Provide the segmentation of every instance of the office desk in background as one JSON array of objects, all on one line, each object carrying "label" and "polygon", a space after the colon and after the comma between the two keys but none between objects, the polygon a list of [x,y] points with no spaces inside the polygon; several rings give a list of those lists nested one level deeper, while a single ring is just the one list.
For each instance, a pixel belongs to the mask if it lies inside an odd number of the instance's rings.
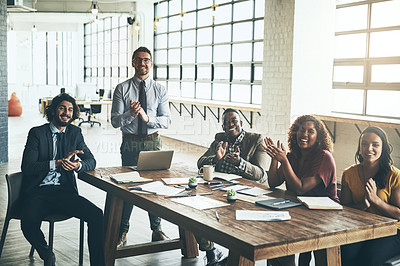
[{"label": "office desk in background", "polygon": [[[229,206],[217,208],[220,218],[218,222],[215,216],[215,209],[199,210],[176,203],[162,196],[134,193],[125,188],[133,184],[117,185],[108,178],[109,174],[133,171],[127,167],[107,167],[80,174],[80,179],[94,186],[107,192],[105,208],[105,254],[107,266],[114,265],[115,259],[120,258],[175,249],[181,249],[184,256],[189,258],[198,256],[198,248],[192,233],[195,232],[229,249],[228,265],[254,265],[255,261],[284,256],[318,249],[318,260],[324,262],[320,265],[340,265],[340,245],[393,235],[397,233],[396,220],[345,207],[343,211],[310,210],[303,206],[288,209],[292,219],[288,221],[272,222],[236,221],[235,216],[235,210],[268,210],[251,203],[238,200]],[[128,201],[139,207],[175,224],[179,227],[180,239],[170,240],[146,244],[127,246],[117,249],[118,234],[122,211],[123,201]],[[142,177],[151,178],[155,181],[165,178],[196,176],[196,172],[174,165],[171,169],[160,171],[139,171]],[[269,196],[294,199],[293,196],[282,190],[274,190]],[[217,200],[225,201],[224,191],[216,190],[210,197]],[[250,180],[240,179],[240,183],[244,185],[267,187]],[[197,185],[197,193],[211,191],[207,186]]]},{"label": "office desk in background", "polygon": [[[80,100],[76,100],[77,105],[106,105],[107,107],[107,122],[110,122],[110,106],[112,105],[112,101],[111,99],[109,100],[90,101]],[[47,105],[49,105],[50,104],[53,97],[45,97],[41,99],[42,109],[42,116],[45,117],[45,112]]]},{"label": "office desk in background", "polygon": [[107,122],[110,122],[110,108],[112,104],[112,100],[108,100],[90,101],[80,100],[76,100],[77,105],[83,105],[87,106],[94,105],[106,105],[107,109]]}]

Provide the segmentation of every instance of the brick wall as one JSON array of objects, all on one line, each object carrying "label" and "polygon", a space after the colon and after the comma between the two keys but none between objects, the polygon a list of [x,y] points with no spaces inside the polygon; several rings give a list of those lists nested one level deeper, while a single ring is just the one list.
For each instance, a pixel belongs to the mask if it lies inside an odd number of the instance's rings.
[{"label": "brick wall", "polygon": [[7,73],[7,25],[6,0],[0,0],[0,164],[8,161],[8,96]]},{"label": "brick wall", "polygon": [[264,49],[262,110],[263,128],[262,132],[275,140],[278,139],[285,141],[287,132],[290,125],[292,80],[293,44],[294,20],[294,12],[295,0],[266,0],[266,5],[264,23]]}]

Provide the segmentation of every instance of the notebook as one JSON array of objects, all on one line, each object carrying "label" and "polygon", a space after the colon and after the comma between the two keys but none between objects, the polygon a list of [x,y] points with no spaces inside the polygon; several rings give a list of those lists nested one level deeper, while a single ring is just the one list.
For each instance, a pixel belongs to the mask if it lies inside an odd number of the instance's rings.
[{"label": "notebook", "polygon": [[273,199],[257,201],[255,202],[256,204],[257,205],[273,209],[278,210],[294,207],[299,206],[303,205],[302,204],[301,202],[294,201],[282,198],[275,198]]},{"label": "notebook", "polygon": [[341,210],[344,208],[340,204],[332,200],[331,198],[327,197],[321,197],[301,196],[296,197],[302,202],[310,209],[332,210]]},{"label": "notebook", "polygon": [[129,172],[116,174],[112,174],[108,177],[110,177],[110,179],[119,184],[132,183],[139,183],[143,182],[152,181],[152,179],[144,178],[140,177],[139,173],[134,171],[133,172]]},{"label": "notebook", "polygon": [[170,167],[173,155],[173,150],[159,150],[155,151],[140,151],[137,166],[132,166],[131,168],[135,170],[162,170],[169,169]]}]

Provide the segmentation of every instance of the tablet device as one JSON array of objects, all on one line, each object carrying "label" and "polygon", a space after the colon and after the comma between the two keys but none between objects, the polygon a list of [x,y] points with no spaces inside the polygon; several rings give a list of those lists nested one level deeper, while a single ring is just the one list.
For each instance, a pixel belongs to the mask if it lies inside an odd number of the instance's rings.
[{"label": "tablet device", "polygon": [[290,200],[282,198],[277,198],[273,199],[256,201],[256,205],[273,209],[278,210],[294,207],[303,205],[301,202],[295,201]]},{"label": "tablet device", "polygon": [[169,169],[170,167],[173,155],[173,150],[159,150],[155,151],[141,151],[139,154],[137,166],[133,166],[132,169],[137,170],[162,170]]}]

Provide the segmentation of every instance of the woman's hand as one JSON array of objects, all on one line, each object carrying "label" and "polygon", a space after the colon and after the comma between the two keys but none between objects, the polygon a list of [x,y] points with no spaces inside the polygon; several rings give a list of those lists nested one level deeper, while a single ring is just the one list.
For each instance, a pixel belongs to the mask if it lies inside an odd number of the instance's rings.
[{"label": "woman's hand", "polygon": [[371,205],[368,199],[367,194],[366,192],[364,199],[364,203],[365,205],[363,209],[363,210],[368,209]]},{"label": "woman's hand", "polygon": [[283,161],[287,159],[286,155],[286,151],[282,143],[278,140],[277,144],[275,145],[271,138],[266,137],[264,140],[265,144],[266,145],[262,144],[262,145],[268,155],[274,160],[276,160],[282,163]]},{"label": "woman's hand", "polygon": [[378,201],[380,201],[380,199],[377,195],[377,187],[375,182],[371,177],[367,182],[365,186],[366,193],[366,197],[369,203],[370,202],[376,204],[377,204]]},{"label": "woman's hand", "polygon": [[375,180],[374,180],[371,178],[370,178],[365,185],[365,190],[367,198],[368,201],[372,203],[376,204],[381,200],[376,193],[378,190],[376,186]]}]

